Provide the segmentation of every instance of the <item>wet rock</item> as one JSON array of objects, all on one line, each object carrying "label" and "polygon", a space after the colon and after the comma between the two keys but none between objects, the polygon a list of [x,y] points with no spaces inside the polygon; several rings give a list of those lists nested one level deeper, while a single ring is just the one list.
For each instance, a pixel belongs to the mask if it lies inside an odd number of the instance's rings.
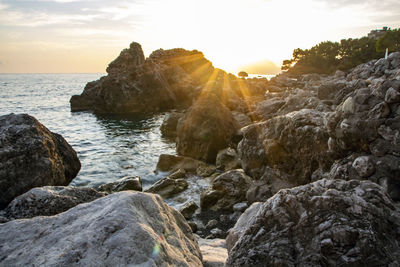
[{"label": "wet rock", "polygon": [[211,94],[204,93],[205,95],[199,98],[195,104],[190,108],[182,119],[178,126],[177,147],[178,154],[190,157],[211,163],[215,163],[215,161],[218,151],[229,146],[238,128],[237,124],[231,113],[221,102],[219,98]]},{"label": "wet rock", "polygon": [[169,198],[176,194],[181,192],[188,188],[189,185],[188,182],[183,179],[172,179],[168,177],[167,177],[158,181],[145,191],[146,192],[160,195],[164,198]]},{"label": "wet rock", "polygon": [[109,195],[86,204],[82,204],[56,216],[46,217],[38,217],[27,220],[16,220],[0,225],[0,243],[8,246],[0,246],[0,265],[9,266],[26,266],[30,265],[63,266],[79,265],[86,266],[119,265],[123,266],[134,265],[162,266],[167,263],[173,266],[202,266],[201,255],[197,241],[182,215],[175,210],[167,206],[159,196],[137,192],[127,191]]},{"label": "wet rock", "polygon": [[195,50],[189,51],[183,49],[159,50],[155,51],[145,60],[140,44],[133,42],[128,49],[123,50],[117,59],[112,62],[107,69],[108,75],[87,84],[82,94],[73,96],[70,101],[72,111],[91,110],[100,113],[117,113],[152,112],[174,108],[187,107],[195,100],[200,93],[202,87],[208,80],[214,69],[210,61],[206,60],[201,52]]},{"label": "wet rock", "polygon": [[216,160],[216,167],[219,169],[226,171],[232,170],[236,169],[241,168],[241,163],[236,152],[233,148],[227,148],[218,152]]},{"label": "wet rock", "polygon": [[165,154],[161,154],[159,158],[159,160],[156,167],[157,171],[166,172],[172,173],[180,169],[184,170],[189,173],[195,173],[199,166],[207,166],[204,162],[187,157],[182,156],[178,156]]},{"label": "wet rock", "polygon": [[111,193],[129,190],[140,191],[142,191],[142,185],[141,178],[137,176],[128,176],[120,179],[114,182],[102,185],[99,188],[100,191],[105,191],[103,192]]},{"label": "wet rock", "polygon": [[226,243],[224,239],[208,239],[198,238],[198,241],[203,258],[203,261],[204,267],[223,267],[225,266],[225,262],[228,256],[226,247]]},{"label": "wet rock", "polygon": [[184,205],[184,206],[179,209],[180,213],[188,220],[192,218],[193,214],[195,213],[198,208],[197,204],[193,201],[189,201],[189,202]]},{"label": "wet rock", "polygon": [[182,113],[172,112],[166,115],[160,128],[161,132],[164,137],[171,138],[176,138],[177,134],[176,130],[177,130],[178,121],[183,117],[183,114]]},{"label": "wet rock", "polygon": [[86,188],[82,187],[80,188],[69,186],[46,186],[34,188],[23,194],[15,198],[4,210],[4,215],[8,220],[32,218],[38,216],[52,216],[63,212],[82,203],[90,202],[98,198],[105,196],[103,193],[99,192],[92,188]]},{"label": "wet rock", "polygon": [[253,222],[242,229],[237,229],[238,240],[230,249],[227,266],[309,265],[314,266],[363,265],[394,266],[399,264],[400,252],[398,231],[400,214],[398,209],[377,184],[367,181],[358,181],[328,180],[324,179],[313,183],[288,190],[282,190],[266,202],[259,206],[251,215]]},{"label": "wet rock", "polygon": [[210,188],[209,188],[201,194],[200,203],[202,210],[206,210],[208,209],[216,211],[217,210],[233,210],[233,205],[240,202],[244,201],[246,197],[246,193],[251,183],[251,178],[246,175],[243,171],[238,169],[229,171],[220,175],[213,180]]},{"label": "wet rock", "polygon": [[79,172],[81,165],[76,153],[61,135],[51,132],[43,125],[33,117],[26,114],[8,114],[0,117],[0,208],[4,208],[13,198],[26,192],[32,188],[49,185],[68,185]]}]

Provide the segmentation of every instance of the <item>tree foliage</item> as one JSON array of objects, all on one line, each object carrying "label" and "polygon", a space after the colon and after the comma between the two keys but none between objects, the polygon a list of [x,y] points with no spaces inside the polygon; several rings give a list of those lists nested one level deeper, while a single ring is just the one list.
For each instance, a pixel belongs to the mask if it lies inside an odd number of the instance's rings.
[{"label": "tree foliage", "polygon": [[400,51],[400,29],[395,29],[389,31],[384,35],[377,41],[376,47],[378,51],[385,51],[387,47],[388,48],[390,52],[399,51]]},{"label": "tree foliage", "polygon": [[240,71],[238,74],[239,77],[243,78],[248,77],[248,73],[244,71]]},{"label": "tree foliage", "polygon": [[373,59],[383,58],[385,49],[388,47],[390,51],[400,51],[400,32],[398,28],[394,30],[390,30],[378,40],[366,37],[364,37],[357,39],[344,39],[339,42],[334,42],[328,41],[322,42],[315,46],[309,49],[302,49],[298,48],[293,51],[292,59],[283,60],[282,70],[287,70],[289,73],[296,74],[315,73],[328,74],[338,70],[346,71],[360,64]]}]

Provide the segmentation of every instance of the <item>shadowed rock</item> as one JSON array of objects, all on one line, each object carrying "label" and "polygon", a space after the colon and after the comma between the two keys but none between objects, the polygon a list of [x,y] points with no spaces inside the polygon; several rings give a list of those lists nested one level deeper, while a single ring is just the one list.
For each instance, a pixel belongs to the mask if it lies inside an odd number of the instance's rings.
[{"label": "shadowed rock", "polygon": [[79,172],[81,165],[76,153],[70,145],[65,140],[62,136],[51,132],[43,125],[33,117],[26,114],[8,114],[0,117],[0,208],[5,207],[13,198],[26,192],[32,188],[49,185],[68,185]]},{"label": "shadowed rock", "polygon": [[212,73],[214,69],[211,63],[206,59],[202,53],[195,50],[189,51],[183,49],[159,50],[155,51],[145,60],[140,44],[133,42],[128,49],[123,50],[117,59],[110,63],[107,69],[108,75],[87,84],[82,94],[73,96],[70,101],[72,111],[90,110],[101,113],[122,113],[145,112],[153,112],[176,107],[186,107],[191,104],[200,92],[198,87],[204,84]]}]

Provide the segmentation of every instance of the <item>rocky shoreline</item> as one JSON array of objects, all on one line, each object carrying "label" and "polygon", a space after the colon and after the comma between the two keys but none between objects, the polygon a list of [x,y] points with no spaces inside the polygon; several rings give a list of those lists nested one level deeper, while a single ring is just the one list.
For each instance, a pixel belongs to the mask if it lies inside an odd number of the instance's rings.
[{"label": "rocky shoreline", "polygon": [[[88,188],[76,188],[67,186],[79,171],[80,165],[75,153],[62,137],[49,131],[31,116],[12,114],[0,117],[0,189],[2,197],[0,217],[0,265],[77,265],[94,266],[123,265],[160,266],[325,266],[396,266],[400,264],[400,212],[398,202],[400,198],[400,53],[391,53],[387,59],[374,60],[360,65],[346,73],[339,71],[332,75],[309,74],[297,76],[282,74],[270,79],[241,79],[216,68],[200,52],[181,49],[157,50],[146,60],[139,44],[133,42],[107,69],[108,75],[88,84],[81,95],[71,97],[71,111],[89,110],[101,113],[117,113],[169,111],[161,127],[163,135],[176,141],[177,155],[161,155],[155,171],[166,173],[164,178],[142,192],[140,177],[127,177],[101,187],[101,192]],[[165,203],[178,207],[179,212]]]}]

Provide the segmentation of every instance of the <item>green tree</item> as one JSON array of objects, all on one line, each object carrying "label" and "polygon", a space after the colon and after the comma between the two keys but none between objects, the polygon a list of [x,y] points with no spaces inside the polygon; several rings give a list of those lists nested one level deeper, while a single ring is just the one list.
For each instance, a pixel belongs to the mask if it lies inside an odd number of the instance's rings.
[{"label": "green tree", "polygon": [[390,30],[385,33],[386,34],[379,38],[376,44],[376,50],[379,51],[385,51],[387,47],[388,48],[390,52],[399,51],[400,51],[400,29],[393,29],[395,30]]},{"label": "green tree", "polygon": [[244,71],[240,71],[238,74],[239,77],[242,78],[248,77],[248,73]]}]

